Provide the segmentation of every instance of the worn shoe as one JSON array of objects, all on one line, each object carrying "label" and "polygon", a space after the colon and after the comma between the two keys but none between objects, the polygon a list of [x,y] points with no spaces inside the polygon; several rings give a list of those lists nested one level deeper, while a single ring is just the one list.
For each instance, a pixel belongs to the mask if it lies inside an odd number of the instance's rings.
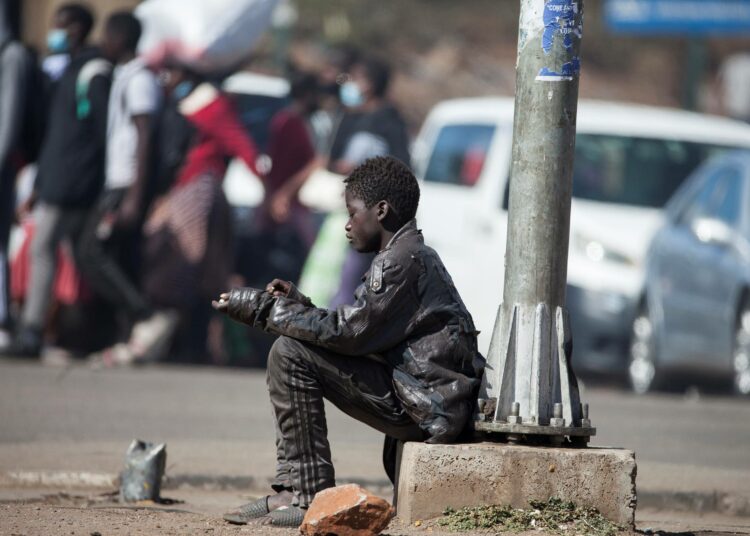
[{"label": "worn shoe", "polygon": [[89,364],[93,369],[97,369],[119,367],[124,367],[132,365],[135,361],[136,357],[126,343],[118,343],[113,346],[92,354],[88,358]]},{"label": "worn shoe", "polygon": [[148,318],[136,323],[132,330],[128,346],[134,355],[137,362],[146,362],[159,361],[167,356],[173,335],[179,325],[179,313],[175,310],[161,310],[151,314]]},{"label": "worn shoe", "polygon": [[223,519],[232,524],[244,525],[255,519],[256,519],[269,515],[268,500],[268,495],[240,507],[236,510],[223,515]]},{"label": "worn shoe", "polygon": [[270,512],[266,517],[269,519],[263,524],[277,527],[292,528],[299,528],[303,521],[307,510],[294,506],[284,506]]},{"label": "worn shoe", "polygon": [[21,329],[10,345],[0,349],[0,355],[7,357],[30,358],[39,358],[42,347],[42,335],[41,330],[27,327]]}]

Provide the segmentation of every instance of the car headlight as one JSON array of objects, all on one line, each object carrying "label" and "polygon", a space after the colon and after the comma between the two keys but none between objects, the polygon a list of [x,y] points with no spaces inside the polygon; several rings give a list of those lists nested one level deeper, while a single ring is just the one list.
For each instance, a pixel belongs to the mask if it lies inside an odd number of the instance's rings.
[{"label": "car headlight", "polygon": [[616,251],[605,245],[599,240],[589,238],[575,232],[573,240],[573,246],[577,252],[583,255],[593,262],[605,262],[603,261],[631,266],[636,266],[637,262],[630,257]]}]

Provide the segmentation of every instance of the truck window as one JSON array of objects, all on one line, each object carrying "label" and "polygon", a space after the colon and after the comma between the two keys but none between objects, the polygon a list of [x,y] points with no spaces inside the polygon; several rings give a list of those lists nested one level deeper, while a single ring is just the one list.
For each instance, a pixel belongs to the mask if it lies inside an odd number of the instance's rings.
[{"label": "truck window", "polygon": [[470,187],[477,183],[481,175],[495,130],[495,126],[489,125],[465,124],[448,125],[441,129],[432,151],[424,177],[425,181],[466,186]]}]

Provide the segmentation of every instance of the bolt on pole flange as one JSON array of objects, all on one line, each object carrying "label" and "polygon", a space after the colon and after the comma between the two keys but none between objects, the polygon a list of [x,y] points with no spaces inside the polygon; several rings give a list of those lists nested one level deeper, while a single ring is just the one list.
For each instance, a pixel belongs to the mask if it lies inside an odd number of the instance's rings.
[{"label": "bolt on pole flange", "polygon": [[572,444],[585,445],[596,432],[581,404],[576,377],[571,367],[572,340],[565,302],[573,166],[580,64],[579,55],[583,24],[583,0],[521,0],[517,64],[517,72],[504,297],[498,313],[480,393],[479,411],[475,419],[475,431],[503,434],[508,440],[562,444],[567,436]]}]

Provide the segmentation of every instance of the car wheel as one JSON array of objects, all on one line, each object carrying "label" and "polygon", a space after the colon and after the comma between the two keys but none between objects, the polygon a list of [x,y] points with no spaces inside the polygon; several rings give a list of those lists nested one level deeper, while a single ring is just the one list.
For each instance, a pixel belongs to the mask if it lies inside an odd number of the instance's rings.
[{"label": "car wheel", "polygon": [[656,361],[656,348],[653,324],[646,307],[642,305],[632,323],[629,356],[628,376],[632,390],[640,395],[655,389],[658,375],[658,369]]},{"label": "car wheel", "polygon": [[735,392],[741,395],[746,396],[750,395],[750,302],[746,302],[740,312],[738,316],[737,326],[735,332],[735,336],[733,357],[734,379],[734,386]]}]

